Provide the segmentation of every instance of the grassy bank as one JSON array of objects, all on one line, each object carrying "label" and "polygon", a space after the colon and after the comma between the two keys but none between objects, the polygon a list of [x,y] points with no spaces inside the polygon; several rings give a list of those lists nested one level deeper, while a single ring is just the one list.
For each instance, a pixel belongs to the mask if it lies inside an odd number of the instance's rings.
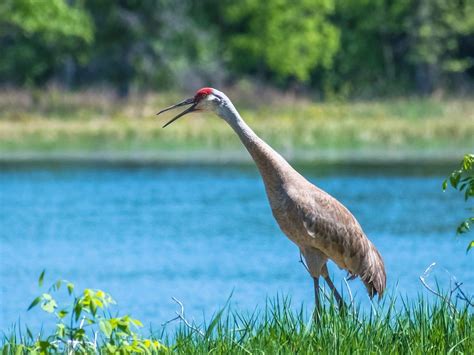
[{"label": "grassy bank", "polygon": [[196,324],[187,320],[184,313],[184,306],[176,300],[181,309],[175,318],[163,323],[159,332],[147,331],[148,336],[143,336],[144,331],[138,331],[144,324],[128,315],[119,316],[111,295],[101,290],[85,289],[78,293],[74,284],[66,280],[58,280],[45,290],[42,283],[46,272],[42,271],[37,283],[42,290],[39,296],[34,299],[27,310],[42,311],[55,320],[56,326],[51,330],[36,330],[20,325],[5,333],[0,340],[0,349],[3,354],[90,353],[118,354],[135,353],[224,354],[283,353],[317,353],[406,354],[471,353],[474,348],[474,317],[472,299],[458,288],[445,297],[441,295],[435,300],[428,301],[422,296],[410,301],[404,300],[402,308],[395,306],[395,299],[388,296],[380,303],[374,302],[370,311],[361,311],[354,304],[338,310],[332,297],[323,291],[324,301],[322,307],[315,317],[304,310],[295,311],[288,299],[277,297],[275,301],[269,302],[263,310],[247,314],[231,310],[228,304],[204,324]]},{"label": "grassy bank", "polygon": [[[152,155],[183,154],[200,152],[204,155],[217,151],[224,155],[246,157],[236,136],[223,121],[209,114],[196,114],[187,117],[165,129],[160,128],[169,116],[157,118],[155,114],[158,110],[181,99],[181,95],[171,94],[136,95],[125,101],[118,101],[108,93],[67,93],[51,90],[46,92],[32,94],[27,92],[5,91],[0,95],[0,156],[5,157],[26,154],[63,154],[106,155],[110,153]],[[261,102],[257,102],[248,95],[231,91],[229,95],[233,100],[243,116],[259,135],[291,159],[297,156],[310,159],[320,156],[356,156],[362,154],[370,158],[374,155],[387,156],[456,156],[472,147],[474,132],[474,101],[467,99],[450,99],[442,100],[414,98],[372,102],[318,103],[305,99],[282,95],[263,98]]]},{"label": "grassy bank", "polygon": [[38,334],[33,331],[24,331],[23,336],[15,335],[4,336],[0,346],[3,354],[39,353],[42,346],[44,353],[62,353],[73,348],[78,352],[111,354],[115,352],[120,353],[167,353],[190,354],[315,354],[355,353],[366,354],[470,354],[474,348],[474,314],[465,306],[453,311],[445,301],[430,304],[421,298],[405,305],[404,310],[398,311],[391,305],[365,315],[352,309],[341,313],[331,304],[326,304],[316,322],[307,313],[292,311],[287,302],[283,301],[270,304],[263,311],[250,315],[227,311],[219,313],[205,325],[183,324],[175,330],[165,331],[141,337],[137,331],[131,331],[130,321],[140,323],[132,319],[114,318],[117,323],[123,320],[122,334],[108,334],[105,327],[97,328],[93,331],[86,327],[85,332],[75,344],[67,336],[42,332]]},{"label": "grassy bank", "polygon": [[284,353],[293,354],[297,353],[310,354],[318,353],[327,354],[341,353],[345,354],[354,353],[367,354],[470,353],[474,345],[474,316],[463,309],[454,315],[446,304],[441,303],[430,306],[421,299],[407,305],[404,311],[396,312],[389,305],[388,310],[380,314],[373,313],[363,316],[354,311],[342,313],[331,305],[327,305],[315,323],[302,313],[291,312],[285,303],[272,305],[265,310],[259,322],[255,318],[242,316],[237,313],[229,316],[215,326],[215,331],[207,337],[184,327],[175,334],[176,339],[167,346],[179,353],[217,353],[221,354],[234,353],[246,354],[253,353],[277,354]]}]

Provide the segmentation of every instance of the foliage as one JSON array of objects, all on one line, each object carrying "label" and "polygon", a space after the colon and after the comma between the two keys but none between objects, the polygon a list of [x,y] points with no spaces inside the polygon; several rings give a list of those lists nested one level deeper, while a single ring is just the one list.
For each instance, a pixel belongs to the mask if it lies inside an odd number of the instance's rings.
[{"label": "foliage", "polygon": [[[447,189],[448,181],[453,188],[461,192],[464,192],[464,198],[467,202],[469,199],[474,197],[474,154],[466,154],[460,164],[460,168],[453,171],[449,177],[449,178],[444,181],[442,186],[444,191]],[[464,220],[457,228],[457,234],[464,234],[471,230],[471,226],[474,222],[474,215]],[[474,247],[474,240],[471,240],[467,247],[467,251]],[[469,209],[474,213],[474,206]]]},{"label": "foliage", "polygon": [[[28,308],[29,311],[39,305],[43,311],[56,317],[56,331],[49,335],[40,334],[35,337],[31,330],[27,328],[28,342],[25,341],[21,344],[16,344],[13,339],[4,345],[4,351],[17,354],[25,352],[30,354],[63,353],[85,353],[96,352],[112,354],[119,353],[153,353],[159,351],[165,351],[166,347],[156,340],[143,338],[133,329],[144,326],[140,321],[127,315],[114,317],[110,315],[109,307],[116,303],[110,295],[100,290],[86,289],[77,294],[73,283],[65,280],[58,280],[45,292],[34,299]],[[72,303],[65,306],[59,305],[53,295],[59,292],[61,288],[66,290],[68,296],[72,298]],[[42,286],[45,273],[43,270],[39,278],[38,285]]]},{"label": "foliage", "polygon": [[164,0],[152,1],[95,1],[87,2],[86,6],[92,17],[97,29],[95,43],[90,52],[90,60],[83,81],[108,81],[117,87],[120,95],[125,97],[128,93],[130,84],[134,83],[143,87],[153,88],[170,86],[173,80],[186,81],[190,82],[195,78],[217,68],[213,57],[216,51],[212,34],[204,33],[189,16],[190,6],[187,1],[173,2]]},{"label": "foliage", "polygon": [[[341,29],[341,45],[336,57],[334,71],[325,73],[327,84],[342,92],[367,91],[371,94],[393,90],[403,93],[407,86],[411,87],[424,94],[428,94],[460,73],[467,73],[474,63],[474,55],[466,51],[466,44],[473,40],[474,22],[471,14],[474,10],[472,1],[459,1],[441,0],[425,1],[403,0],[392,1],[380,0],[336,0],[335,20],[337,27]],[[365,87],[364,83],[370,83],[370,88]]]},{"label": "foliage", "polygon": [[1,20],[4,25],[9,24],[22,30],[27,35],[38,33],[50,38],[52,40],[57,40],[61,37],[76,37],[91,43],[93,38],[90,20],[87,13],[80,7],[72,7],[62,0],[14,0],[5,0],[0,7],[0,16]]},{"label": "foliage", "polygon": [[[230,35],[228,46],[234,60],[250,69],[257,70],[259,66],[266,67],[276,75],[284,78],[293,77],[300,81],[307,81],[310,77],[311,72],[317,67],[331,68],[334,55],[338,48],[339,38],[339,32],[329,21],[328,16],[334,12],[334,2],[330,0],[307,0],[295,2],[290,0],[272,0],[263,2],[258,0],[247,0],[239,2],[232,2],[226,7],[225,12],[226,17],[234,27],[241,29]],[[240,60],[245,57],[245,61]]]},{"label": "foliage", "polygon": [[[335,58],[334,71],[324,72],[324,84],[328,93],[334,91],[342,95],[348,95],[354,92],[361,94],[365,91],[369,91],[369,95],[375,92],[380,93],[398,90],[397,86],[403,86],[407,79],[406,77],[408,68],[405,57],[407,49],[406,43],[406,31],[403,26],[404,21],[409,17],[409,1],[363,0],[336,0],[335,22],[341,32],[340,49]],[[365,83],[370,83],[370,87],[366,87]]]},{"label": "foliage", "polygon": [[218,86],[247,76],[285,88],[302,87],[338,97],[417,93],[430,94],[437,89],[451,86],[461,89],[473,86],[474,42],[474,3],[470,1],[435,0],[429,1],[403,0],[304,0],[296,2],[287,0],[196,1],[142,0],[127,1],[5,0],[0,3],[0,79],[6,84],[42,86],[54,82],[68,86],[112,84],[122,96],[127,95],[131,86],[148,89],[176,87],[187,88],[208,85]]},{"label": "foliage", "polygon": [[451,72],[463,72],[474,63],[474,57],[459,57],[460,41],[465,37],[474,34],[474,20],[472,14],[474,10],[474,2],[470,1],[431,0],[419,2],[415,1],[411,2],[410,7],[412,15],[405,20],[405,27],[409,34],[409,41],[408,60],[415,64],[417,81],[420,91],[428,93],[435,87],[439,76]]},{"label": "foliage", "polygon": [[89,14],[79,5],[69,6],[65,0],[3,0],[0,5],[0,46],[2,54],[0,58],[0,77],[17,83],[43,83],[56,70],[66,65],[67,59],[73,56],[79,61],[86,61],[81,51],[93,42],[93,26]]}]

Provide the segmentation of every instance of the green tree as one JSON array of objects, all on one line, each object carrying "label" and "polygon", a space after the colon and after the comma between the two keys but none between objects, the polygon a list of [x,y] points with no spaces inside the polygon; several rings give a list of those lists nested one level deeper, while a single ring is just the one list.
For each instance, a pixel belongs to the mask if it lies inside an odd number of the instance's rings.
[{"label": "green tree", "polygon": [[336,57],[334,69],[324,73],[327,88],[349,94],[365,92],[370,96],[396,92],[406,93],[407,89],[423,94],[429,94],[438,87],[445,85],[454,74],[465,72],[474,64],[474,52],[470,51],[461,52],[460,47],[463,40],[472,41],[474,34],[474,1],[432,0],[428,1],[406,0],[336,0],[336,9],[333,21],[341,31],[341,47]]},{"label": "green tree", "polygon": [[87,2],[86,7],[92,16],[97,28],[96,39],[90,54],[91,61],[84,68],[84,78],[90,82],[111,82],[118,90],[119,96],[126,96],[132,84],[146,88],[167,88],[176,86],[176,82],[189,83],[212,66],[215,51],[214,38],[206,31],[195,25],[189,0],[176,2],[164,0],[150,1],[146,0],[126,1],[104,0]]},{"label": "green tree", "polygon": [[80,4],[69,5],[63,0],[3,0],[0,5],[0,44],[2,51],[0,58],[0,78],[21,84],[26,83],[40,83],[53,75],[63,66],[65,61],[73,56],[79,60],[84,59],[79,55],[85,46],[91,44],[93,40],[93,27],[90,18]]},{"label": "green tree", "polygon": [[409,49],[408,58],[415,67],[415,78],[418,91],[423,94],[429,94],[440,85],[442,78],[448,74],[465,71],[474,64],[474,57],[459,57],[459,44],[462,37],[474,34],[474,1],[431,0],[429,1],[410,1],[411,15],[404,23],[409,37]]},{"label": "green tree", "polygon": [[407,72],[403,68],[406,63],[404,56],[406,52],[406,36],[402,24],[409,15],[409,0],[388,1],[384,0],[336,0],[336,8],[333,20],[341,33],[341,42],[340,49],[336,55],[334,68],[323,73],[323,84],[327,94],[335,92],[348,96],[354,94],[361,96],[383,95],[390,91],[394,91],[398,86],[402,86],[407,79]]},{"label": "green tree", "polygon": [[62,84],[113,84],[121,95],[126,95],[131,85],[143,88],[195,87],[205,83],[219,86],[228,79],[243,75],[254,76],[269,83],[284,86],[296,83],[307,88],[349,96],[374,96],[411,93],[415,90],[426,95],[462,76],[471,84],[474,73],[474,0],[301,0],[297,1],[283,0],[198,0],[104,0],[98,1],[76,0],[2,0],[0,7],[0,81],[9,83],[43,85],[52,79]]},{"label": "green tree", "polygon": [[329,21],[329,17],[334,11],[334,0],[304,0],[295,2],[290,0],[270,0],[266,1],[252,0],[245,0],[238,2],[229,2],[224,9],[224,16],[230,25],[227,29],[231,31],[227,38],[227,48],[231,58],[231,63],[239,70],[259,72],[267,71],[281,79],[293,78],[301,82],[309,81],[312,70],[318,67],[330,68],[339,45],[339,30]]}]

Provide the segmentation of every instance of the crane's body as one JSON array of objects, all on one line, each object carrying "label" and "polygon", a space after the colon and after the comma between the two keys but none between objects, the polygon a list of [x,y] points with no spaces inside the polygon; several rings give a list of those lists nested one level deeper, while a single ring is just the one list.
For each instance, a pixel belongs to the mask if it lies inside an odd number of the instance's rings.
[{"label": "crane's body", "polygon": [[334,261],[339,268],[347,270],[352,278],[360,277],[366,287],[370,297],[383,294],[386,283],[386,275],[383,261],[380,254],[365,234],[354,216],[337,200],[311,183],[300,174],[279,154],[260,138],[256,134],[243,120],[229,99],[223,93],[211,88],[203,88],[197,92],[195,97],[161,111],[160,113],[176,107],[191,104],[192,106],[169,122],[165,126],[188,112],[200,110],[212,110],[229,124],[239,137],[255,162],[263,180],[273,215],[284,234],[298,246],[305,259],[309,272],[314,280],[316,303],[319,307],[319,278],[323,276],[340,304],[343,304],[342,299],[329,277],[326,264],[329,259]]}]

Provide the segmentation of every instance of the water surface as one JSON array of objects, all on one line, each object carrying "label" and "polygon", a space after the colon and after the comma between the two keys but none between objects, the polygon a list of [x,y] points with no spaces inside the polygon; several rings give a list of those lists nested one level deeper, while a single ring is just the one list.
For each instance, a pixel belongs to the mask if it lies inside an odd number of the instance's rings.
[{"label": "water surface", "polygon": [[[289,294],[295,307],[310,307],[313,302],[312,282],[300,263],[298,250],[279,230],[271,214],[260,177],[253,167],[231,166],[155,166],[151,167],[42,166],[5,166],[0,173],[0,242],[0,330],[20,321],[38,329],[44,318],[39,310],[25,312],[31,300],[40,293],[36,281],[42,269],[47,269],[47,283],[61,277],[75,282],[77,288],[98,288],[110,292],[118,302],[118,312],[130,314],[155,328],[173,317],[177,307],[170,297],[175,297],[185,304],[187,317],[199,321],[217,311],[232,293],[232,308],[249,311],[264,305],[267,297]],[[308,178],[346,204],[358,219],[385,259],[389,292],[405,295],[410,298],[427,293],[418,278],[433,261],[438,265],[430,279],[432,285],[436,276],[441,287],[449,289],[450,273],[464,283],[466,292],[474,292],[473,255],[465,255],[466,239],[454,239],[454,228],[468,212],[461,196],[454,192],[442,194],[440,185],[446,170],[436,169],[423,170],[352,167],[301,170]],[[361,281],[352,281],[350,285],[357,301],[368,304]],[[330,269],[339,288],[345,275],[332,264]]]}]

